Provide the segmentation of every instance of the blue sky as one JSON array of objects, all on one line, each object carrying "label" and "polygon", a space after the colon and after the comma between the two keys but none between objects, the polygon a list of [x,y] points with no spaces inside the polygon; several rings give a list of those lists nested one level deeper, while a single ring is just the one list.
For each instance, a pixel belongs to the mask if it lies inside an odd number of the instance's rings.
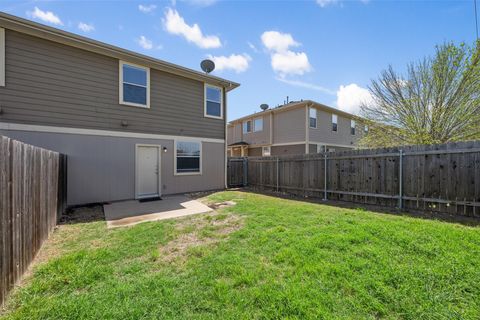
[{"label": "blue sky", "polygon": [[259,104],[266,103],[272,106],[281,105],[288,95],[291,100],[310,99],[348,111],[356,112],[359,102],[370,98],[366,89],[372,79],[390,64],[402,72],[407,63],[434,53],[435,45],[447,41],[473,43],[475,39],[474,1],[394,1],[357,0],[279,1],[225,1],[205,0],[145,1],[4,1],[0,2],[0,10],[171,62],[198,70],[200,61],[208,56],[218,63],[214,74],[241,83],[241,87],[229,94],[228,120],[259,111]]}]

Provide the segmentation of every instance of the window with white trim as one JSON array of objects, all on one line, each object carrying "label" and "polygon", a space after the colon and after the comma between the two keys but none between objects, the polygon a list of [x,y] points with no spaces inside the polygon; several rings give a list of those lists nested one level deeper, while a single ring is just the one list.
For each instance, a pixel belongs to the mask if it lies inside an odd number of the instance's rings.
[{"label": "window with white trim", "polygon": [[5,29],[1,28],[0,29],[0,86],[5,86]]},{"label": "window with white trim", "polygon": [[351,135],[355,135],[355,133],[356,125],[355,120],[352,119],[351,122]]},{"label": "window with white trim", "polygon": [[332,131],[337,132],[338,128],[338,127],[337,123],[338,119],[336,114],[332,114]]},{"label": "window with white trim", "polygon": [[223,118],[222,95],[222,88],[205,84],[205,106],[204,115],[207,117],[222,119]]},{"label": "window with white trim", "polygon": [[252,121],[250,120],[248,120],[243,122],[243,134],[252,132]]},{"label": "window with white trim", "polygon": [[201,142],[176,141],[175,150],[176,162],[175,169],[177,174],[196,174],[201,173]]},{"label": "window with white trim", "polygon": [[150,69],[142,66],[135,65],[120,61],[120,74],[119,78],[120,84],[119,93],[119,103],[121,104],[140,107],[149,108],[150,104],[150,95],[149,91],[150,87]]},{"label": "window with white trim", "polygon": [[263,118],[257,118],[255,119],[254,120],[253,131],[255,132],[259,132],[263,130]]},{"label": "window with white trim", "polygon": [[270,156],[271,154],[271,147],[269,146],[263,146],[262,149],[262,156]]},{"label": "window with white trim", "polygon": [[314,108],[310,107],[309,110],[309,127],[312,128],[317,128],[317,110]]},{"label": "window with white trim", "polygon": [[317,153],[321,153],[325,151],[326,151],[326,146],[323,144],[319,143],[315,146],[317,146]]}]

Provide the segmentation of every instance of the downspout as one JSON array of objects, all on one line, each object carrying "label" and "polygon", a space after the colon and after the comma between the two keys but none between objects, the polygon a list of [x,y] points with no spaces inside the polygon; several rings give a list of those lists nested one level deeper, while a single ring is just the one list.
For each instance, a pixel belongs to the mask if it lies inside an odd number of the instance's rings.
[{"label": "downspout", "polygon": [[305,154],[309,154],[309,107],[308,103],[305,107],[305,145]]},{"label": "downspout", "polygon": [[[227,174],[228,176],[228,167],[227,169],[228,163],[228,156],[227,152],[228,146],[227,148],[228,141],[227,143],[228,139],[227,114],[227,96],[225,88],[223,90],[223,102],[224,114],[225,132],[224,139],[225,137],[224,146],[224,161],[225,165],[224,172],[224,179],[225,189],[229,188],[228,187]],[[232,87],[231,83],[229,83],[229,87]]]}]

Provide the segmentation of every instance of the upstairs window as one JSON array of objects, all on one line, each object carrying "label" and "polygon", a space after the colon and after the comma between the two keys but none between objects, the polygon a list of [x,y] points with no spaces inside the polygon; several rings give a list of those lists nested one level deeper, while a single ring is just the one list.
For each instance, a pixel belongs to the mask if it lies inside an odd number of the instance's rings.
[{"label": "upstairs window", "polygon": [[366,126],[365,124],[364,129],[365,134],[367,134],[369,130],[369,128],[367,124]]},{"label": "upstairs window", "polygon": [[138,66],[120,61],[120,74],[119,103],[121,104],[149,108],[150,106],[150,95],[149,91],[150,87],[150,72],[149,68]]},{"label": "upstairs window", "polygon": [[204,113],[205,117],[207,117],[219,119],[223,119],[222,96],[222,88],[209,85],[205,85],[205,108]]},{"label": "upstairs window", "polygon": [[312,128],[317,128],[317,110],[314,108],[309,108],[309,127]]},{"label": "upstairs window", "polygon": [[356,125],[355,120],[351,120],[351,135],[355,135],[355,133]]},{"label": "upstairs window", "polygon": [[332,131],[337,132],[338,127],[337,123],[338,119],[336,114],[332,114]]},{"label": "upstairs window", "polygon": [[1,28],[0,29],[0,86],[5,86],[5,29]]},{"label": "upstairs window", "polygon": [[263,130],[263,118],[258,118],[254,119],[254,125],[253,130],[254,132],[258,132]]},{"label": "upstairs window", "polygon": [[175,174],[179,175],[196,174],[201,174],[201,142],[195,142],[177,141],[175,148],[175,157],[176,155],[175,164]]},{"label": "upstairs window", "polygon": [[243,134],[252,132],[252,121],[250,120],[243,122]]}]

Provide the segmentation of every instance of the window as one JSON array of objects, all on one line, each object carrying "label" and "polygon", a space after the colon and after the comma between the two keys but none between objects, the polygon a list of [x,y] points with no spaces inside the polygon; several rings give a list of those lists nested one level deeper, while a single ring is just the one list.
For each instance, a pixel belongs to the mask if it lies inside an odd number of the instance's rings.
[{"label": "window", "polygon": [[337,122],[338,118],[337,120],[337,115],[333,114],[332,115],[332,131],[337,132]]},{"label": "window", "polygon": [[201,174],[201,142],[195,142],[177,141],[175,148],[175,155],[176,159],[175,166],[175,174],[179,175],[182,174]]},{"label": "window", "polygon": [[221,119],[223,118],[222,97],[222,88],[209,85],[205,85],[205,108],[204,113],[205,117]]},{"label": "window", "polygon": [[326,151],[326,146],[322,144],[317,144],[317,153],[320,153]]},{"label": "window", "polygon": [[368,133],[369,129],[368,125],[366,125],[365,124],[364,129],[365,134]]},{"label": "window", "polygon": [[351,135],[355,135],[355,131],[356,125],[355,120],[351,120]]},{"label": "window", "polygon": [[1,28],[0,29],[0,86],[5,86],[5,29]]},{"label": "window", "polygon": [[271,147],[269,146],[265,146],[263,147],[262,148],[262,156],[270,156],[271,154]]},{"label": "window", "polygon": [[317,110],[314,108],[309,108],[309,124],[310,128],[317,128]]},{"label": "window", "polygon": [[258,119],[254,119],[254,129],[253,127],[254,132],[258,132],[263,130],[263,118],[256,118]]},{"label": "window", "polygon": [[250,120],[243,122],[243,133],[250,133],[252,130],[252,121]]},{"label": "window", "polygon": [[149,108],[150,104],[150,94],[149,90],[150,84],[150,70],[147,68],[127,63],[120,61],[120,72],[119,103],[122,104]]}]

